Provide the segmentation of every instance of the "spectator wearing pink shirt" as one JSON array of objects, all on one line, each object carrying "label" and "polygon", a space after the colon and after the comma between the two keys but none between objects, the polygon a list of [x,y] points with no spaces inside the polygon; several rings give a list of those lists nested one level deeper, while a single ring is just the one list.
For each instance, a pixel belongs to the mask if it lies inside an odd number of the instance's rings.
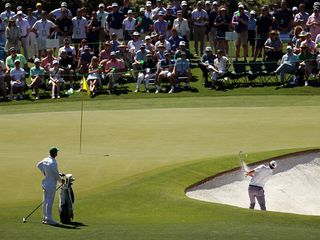
[{"label": "spectator wearing pink shirt", "polygon": [[312,36],[313,40],[320,32],[320,9],[318,7],[314,7],[313,9],[313,13],[310,15],[306,24],[307,27],[310,28],[310,32]]},{"label": "spectator wearing pink shirt", "polygon": [[301,46],[308,46],[309,49],[311,54],[314,54],[316,50],[316,45],[315,41],[312,40],[312,36],[310,32],[308,32],[306,36],[306,39],[305,40],[301,42]]},{"label": "spectator wearing pink shirt", "polygon": [[126,69],[124,61],[121,59],[117,59],[116,54],[115,52],[111,52],[110,55],[110,60],[101,62],[101,63],[104,67],[105,76],[109,78],[109,82],[108,84],[109,90],[112,90],[114,88],[115,84],[123,74]]}]

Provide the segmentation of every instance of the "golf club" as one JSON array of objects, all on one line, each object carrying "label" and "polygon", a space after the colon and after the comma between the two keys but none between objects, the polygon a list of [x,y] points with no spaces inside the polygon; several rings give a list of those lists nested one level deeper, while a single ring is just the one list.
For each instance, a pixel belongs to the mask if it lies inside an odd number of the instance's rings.
[{"label": "golf club", "polygon": [[239,151],[239,157],[240,165],[244,172],[244,174],[248,172],[249,170],[249,169],[246,164],[244,160],[246,159],[248,155],[242,151]]},{"label": "golf club", "polygon": [[[36,208],[25,217],[22,219],[23,223],[26,223],[27,219],[39,208],[43,205],[43,200]],[[62,184],[60,184],[56,189],[56,191],[61,188]]]}]

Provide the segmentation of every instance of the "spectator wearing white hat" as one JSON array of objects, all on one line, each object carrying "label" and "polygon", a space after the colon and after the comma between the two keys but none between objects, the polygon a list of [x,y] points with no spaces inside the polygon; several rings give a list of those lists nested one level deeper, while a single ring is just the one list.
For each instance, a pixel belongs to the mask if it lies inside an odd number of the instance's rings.
[{"label": "spectator wearing white hat", "polygon": [[65,82],[62,77],[62,70],[63,69],[59,68],[59,63],[57,60],[53,60],[52,64],[52,68],[50,68],[50,73],[49,82],[52,86],[51,93],[52,91],[51,97],[52,99],[59,98],[60,98],[60,93],[59,95],[60,90],[60,86],[65,83]]},{"label": "spectator wearing white hat", "polygon": [[140,33],[138,32],[134,32],[132,35],[132,37],[133,39],[129,41],[127,45],[130,52],[134,54],[140,49],[141,44],[143,44],[143,41],[141,40]]},{"label": "spectator wearing white hat", "polygon": [[62,2],[60,6],[60,8],[55,9],[49,13],[50,17],[54,17],[52,18],[57,19],[61,17],[62,13],[60,13],[64,10],[67,11],[67,16],[70,18],[72,18],[72,14],[70,10],[69,11],[68,6],[66,2]]},{"label": "spectator wearing white hat", "polygon": [[135,31],[136,25],[136,19],[134,17],[133,12],[130,8],[127,12],[127,16],[123,21],[122,25],[123,25],[124,39],[126,41],[132,40],[131,34]]},{"label": "spectator wearing white hat", "polygon": [[205,52],[202,56],[201,62],[198,63],[199,68],[201,69],[204,80],[203,83],[206,86],[210,85],[209,84],[208,78],[209,76],[209,70],[210,66],[213,66],[214,62],[215,58],[216,60],[216,55],[213,54],[213,49],[210,47],[206,47]]},{"label": "spectator wearing white hat", "polygon": [[106,25],[107,23],[108,29],[107,27],[105,28],[110,30],[109,31],[108,33],[111,38],[111,33],[116,33],[118,37],[118,38],[121,42],[124,38],[123,33],[123,21],[125,17],[123,13],[120,11],[119,10],[118,4],[115,2],[113,3],[112,4],[112,12],[108,15]]},{"label": "spectator wearing white hat", "polygon": [[178,10],[180,11],[177,11],[177,17],[174,21],[173,24],[173,28],[175,28],[179,35],[180,36],[181,36],[186,43],[187,44],[187,48],[189,48],[190,33],[190,29],[189,24],[187,19],[183,18],[183,14],[182,10]]},{"label": "spectator wearing white hat", "polygon": [[28,44],[29,36],[28,38],[31,28],[28,21],[24,18],[23,17],[23,13],[21,10],[17,12],[17,17],[16,24],[20,29],[20,38],[22,46],[26,59],[29,59],[27,48],[28,48]]},{"label": "spectator wearing white hat", "polygon": [[148,50],[153,53],[154,53],[155,49],[154,45],[152,43],[151,38],[148,34],[147,36],[145,36],[144,42],[146,50]]},{"label": "spectator wearing white hat", "polygon": [[199,55],[199,41],[200,43],[200,54],[202,55],[205,48],[206,36],[206,28],[208,24],[209,18],[208,14],[207,13],[203,8],[203,4],[200,0],[197,3],[197,8],[193,11],[192,12],[193,32],[194,42],[194,50],[195,54]]},{"label": "spectator wearing white hat", "polygon": [[150,33],[153,29],[153,20],[145,15],[145,11],[144,8],[140,8],[140,11],[139,16],[136,17],[136,30],[140,33],[142,37],[150,34]]},{"label": "spectator wearing white hat", "polygon": [[105,11],[105,4],[101,3],[98,6],[97,14],[97,18],[100,22],[101,23],[100,34],[99,41],[105,42],[106,23],[106,19],[108,15],[108,13],[109,12]]},{"label": "spectator wearing white hat", "polygon": [[[147,1],[146,4],[144,12],[145,17],[151,19],[152,21],[153,17],[152,9],[152,5],[151,1]],[[140,9],[141,11],[141,8]]]},{"label": "spectator wearing white hat", "polygon": [[302,3],[300,4],[299,5],[299,12],[295,15],[294,20],[294,25],[297,26],[299,25],[302,26],[302,27],[305,31],[307,27],[306,24],[309,17],[309,12],[308,14],[305,10],[305,5],[306,4]]},{"label": "spectator wearing white hat", "polygon": [[36,98],[34,99],[38,100],[39,98],[39,87],[45,83],[44,79],[45,77],[45,72],[44,68],[41,67],[41,62],[39,58],[36,58],[34,61],[35,66],[33,66],[30,70],[30,76],[31,82],[28,86],[29,88],[34,89]]},{"label": "spectator wearing white hat", "polygon": [[9,25],[8,24],[9,19],[15,15],[15,12],[13,11],[11,11],[11,5],[10,3],[6,3],[5,6],[5,11],[3,11],[0,15],[1,20],[4,22],[5,26]]},{"label": "spectator wearing white hat", "polygon": [[19,99],[21,100],[25,98],[23,96],[25,84],[25,73],[24,69],[20,67],[20,60],[18,59],[17,58],[14,62],[14,67],[10,72],[10,79],[11,79],[10,83],[11,87],[10,94],[10,98],[13,99],[13,94],[17,93],[17,95],[14,99]]}]

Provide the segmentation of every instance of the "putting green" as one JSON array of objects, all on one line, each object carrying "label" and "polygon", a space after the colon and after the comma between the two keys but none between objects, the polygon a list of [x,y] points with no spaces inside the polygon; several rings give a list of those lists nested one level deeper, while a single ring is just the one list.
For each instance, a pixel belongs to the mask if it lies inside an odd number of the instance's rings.
[{"label": "putting green", "polygon": [[0,199],[0,206],[10,205],[28,201],[37,201],[41,195],[40,181],[42,177],[36,167],[36,163],[47,155],[48,147],[55,145],[61,149],[59,157],[59,167],[61,171],[73,173],[77,181],[75,186],[78,196],[85,196],[92,190],[127,177],[159,168],[195,160],[235,154],[241,149],[247,152],[255,152],[282,149],[310,147],[319,146],[320,118],[320,106],[284,106],[282,107],[224,107],[151,109],[92,111],[85,110],[83,118],[83,131],[82,154],[79,153],[79,133],[80,115],[77,111],[21,114],[2,114],[0,120],[2,128],[0,143],[2,150],[0,154],[0,173],[3,181],[0,187],[2,195]]}]

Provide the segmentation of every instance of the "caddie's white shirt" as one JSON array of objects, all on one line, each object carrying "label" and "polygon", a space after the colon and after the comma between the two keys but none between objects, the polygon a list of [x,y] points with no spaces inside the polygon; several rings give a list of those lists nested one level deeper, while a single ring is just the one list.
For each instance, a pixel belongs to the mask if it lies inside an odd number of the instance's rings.
[{"label": "caddie's white shirt", "polygon": [[21,37],[25,37],[27,34],[27,29],[30,29],[30,26],[28,20],[24,19],[20,19],[22,20],[17,19],[16,21],[16,25],[20,28],[20,35]]},{"label": "caddie's white shirt", "polygon": [[46,158],[45,158],[38,163],[37,166],[44,175],[45,177],[42,181],[42,185],[44,189],[51,189],[56,187],[56,185],[57,181],[61,182],[61,177],[60,179],[58,168],[56,159],[50,156]]},{"label": "caddie's white shirt", "polygon": [[32,29],[36,29],[36,30],[38,34],[38,38],[45,39],[49,38],[50,36],[50,29],[55,28],[56,26],[52,21],[48,20],[45,20],[41,19],[37,21],[32,28]]},{"label": "caddie's white shirt", "polygon": [[254,169],[254,175],[251,179],[250,184],[251,185],[262,187],[264,187],[265,183],[269,180],[273,173],[271,168],[268,167],[264,165],[260,165]]},{"label": "caddie's white shirt", "polygon": [[83,17],[79,18],[76,17],[72,18],[73,27],[73,31],[72,38],[75,39],[86,39],[86,28],[88,25],[88,21]]},{"label": "caddie's white shirt", "polygon": [[132,31],[135,30],[136,20],[137,19],[133,18],[130,20],[128,17],[123,20],[124,30],[128,31]]},{"label": "caddie's white shirt", "polygon": [[18,68],[20,69],[13,68],[10,72],[10,76],[14,81],[19,80],[21,80],[25,78],[25,70],[22,68]]}]

